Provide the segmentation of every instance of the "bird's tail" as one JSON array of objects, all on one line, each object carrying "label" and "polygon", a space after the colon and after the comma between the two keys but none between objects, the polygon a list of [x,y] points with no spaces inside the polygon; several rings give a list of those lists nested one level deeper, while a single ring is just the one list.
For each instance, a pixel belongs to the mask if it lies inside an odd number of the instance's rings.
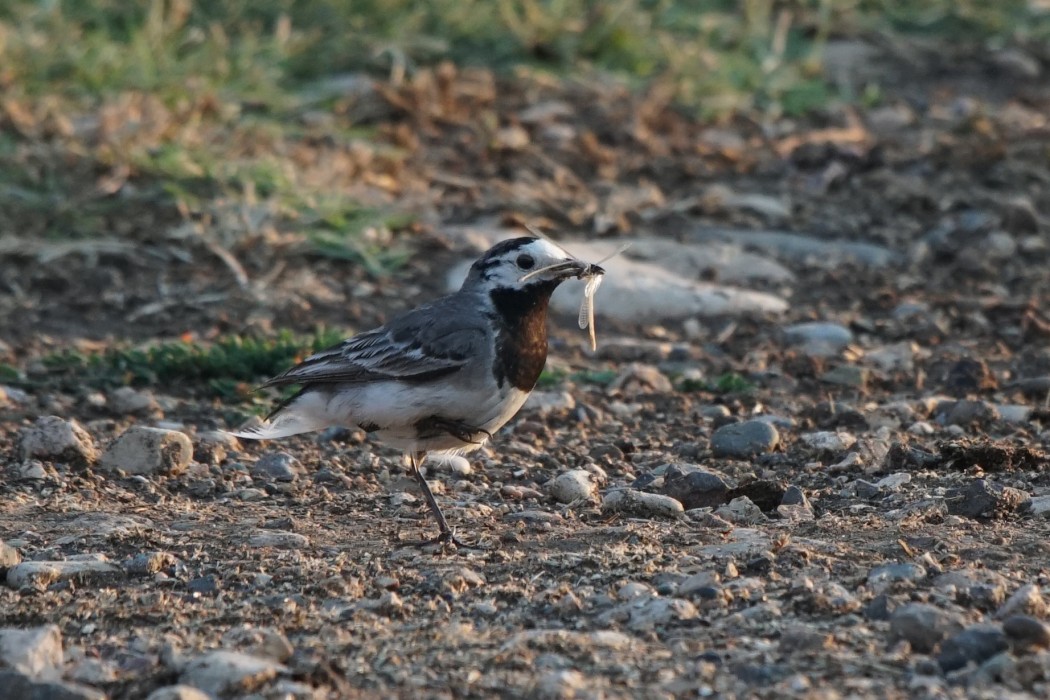
[{"label": "bird's tail", "polygon": [[256,439],[276,439],[323,429],[331,426],[332,422],[324,410],[326,402],[318,391],[308,392],[304,390],[287,400],[279,406],[267,417],[266,421],[247,426],[238,431],[230,431],[229,434],[239,438]]}]

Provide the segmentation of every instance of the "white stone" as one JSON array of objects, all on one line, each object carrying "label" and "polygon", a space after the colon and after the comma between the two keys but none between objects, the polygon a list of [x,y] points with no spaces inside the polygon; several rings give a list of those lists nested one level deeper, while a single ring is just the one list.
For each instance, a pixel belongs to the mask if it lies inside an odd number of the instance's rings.
[{"label": "white stone", "polygon": [[572,410],[576,407],[575,399],[569,392],[541,391],[533,391],[527,399],[522,410],[527,412],[533,411],[543,414]]},{"label": "white stone", "polygon": [[800,440],[807,446],[815,450],[838,453],[847,450],[856,444],[857,440],[855,436],[849,433],[829,431],[818,431],[801,435]]},{"label": "white stone", "polygon": [[55,680],[60,677],[64,659],[61,632],[57,625],[51,624],[28,629],[8,628],[0,628],[0,668],[12,668],[34,679]]},{"label": "white stone", "polygon": [[557,502],[565,504],[592,498],[595,492],[595,487],[590,473],[586,470],[579,469],[566,472],[551,480],[548,485],[548,490],[550,494]]},{"label": "white stone", "polygon": [[212,700],[211,696],[196,688],[188,685],[179,684],[155,689],[147,698],[147,700]]},{"label": "white stone", "polygon": [[103,469],[123,472],[129,474],[169,474],[176,475],[186,470],[193,456],[193,446],[188,436],[180,432],[141,426],[135,426],[126,431],[113,442],[101,458],[100,465]]},{"label": "white stone", "polygon": [[98,460],[98,451],[89,433],[75,420],[66,420],[56,416],[45,416],[40,418],[30,427],[21,431],[20,446],[22,460],[37,458],[55,461],[67,461],[79,466],[84,466]]}]

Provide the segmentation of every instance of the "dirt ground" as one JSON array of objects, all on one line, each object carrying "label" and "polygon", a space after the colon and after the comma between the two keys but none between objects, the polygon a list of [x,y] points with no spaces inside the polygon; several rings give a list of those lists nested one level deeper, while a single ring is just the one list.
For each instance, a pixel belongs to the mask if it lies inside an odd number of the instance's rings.
[{"label": "dirt ground", "polygon": [[[203,653],[238,648],[260,662],[255,671],[229,670],[213,691],[226,696],[281,697],[1045,697],[1050,691],[1050,627],[1043,592],[1050,583],[1050,479],[1047,475],[1050,316],[1050,92],[1045,57],[953,52],[950,47],[853,46],[869,59],[856,72],[877,64],[884,99],[869,110],[837,108],[805,120],[700,124],[655,94],[632,95],[621,88],[439,68],[346,100],[343,113],[369,114],[381,137],[368,147],[310,134],[281,148],[307,174],[328,162],[361,200],[414,213],[417,223],[394,236],[415,251],[405,267],[387,278],[311,251],[290,223],[267,220],[218,254],[215,237],[184,234],[190,223],[209,233],[231,213],[219,211],[206,220],[135,198],[107,213],[114,237],[58,244],[26,236],[0,252],[0,358],[23,371],[0,400],[0,535],[27,561],[110,561],[117,570],[0,589],[2,626],[58,625],[66,652],[64,678],[118,698],[138,698],[175,682],[199,683]],[[360,331],[443,290],[446,268],[469,253],[449,229],[527,223],[561,234],[613,239],[643,234],[692,243],[714,229],[791,231],[831,243],[871,243],[894,254],[889,265],[773,254],[797,277],[794,284],[759,283],[757,288],[788,296],[789,310],[781,317],[705,318],[698,324],[601,325],[600,346],[642,338],[632,357],[674,381],[655,379],[611,351],[585,352],[583,333],[555,322],[550,364],[569,370],[548,386],[550,406],[525,410],[464,468],[435,467],[431,482],[458,534],[485,547],[462,552],[405,545],[434,528],[396,453],[347,430],[265,444],[223,445],[207,435],[243,414],[199,386],[140,386],[156,403],[122,411],[108,389],[51,381],[40,359],[58,349],[98,350],[109,343],[333,327]],[[195,460],[179,475],[122,476],[55,458],[30,479],[19,436],[42,414],[78,420],[101,449],[131,425],[159,425],[191,435]],[[58,140],[42,138],[33,153],[40,168],[57,167],[91,198],[106,170]],[[779,440],[741,458],[711,449],[715,430],[756,416],[776,426]],[[686,511],[675,518],[602,506],[603,497],[622,487],[679,495]],[[850,341],[827,354],[785,341],[785,327],[823,320],[850,331]],[[553,478],[583,468],[598,487],[592,498],[562,505],[550,497]],[[256,470],[259,458],[281,450],[294,456],[290,481]],[[719,477],[724,487],[675,486],[675,475],[693,468]],[[743,391],[718,388],[726,375],[743,379]]]}]

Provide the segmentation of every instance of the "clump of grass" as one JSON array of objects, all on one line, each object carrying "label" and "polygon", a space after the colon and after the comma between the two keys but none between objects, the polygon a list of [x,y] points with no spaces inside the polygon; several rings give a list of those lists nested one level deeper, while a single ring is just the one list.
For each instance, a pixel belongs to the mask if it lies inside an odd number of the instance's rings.
[{"label": "clump of grass", "polygon": [[112,348],[96,355],[65,351],[44,357],[41,362],[46,371],[43,380],[63,384],[73,380],[78,384],[104,388],[125,385],[141,386],[152,385],[205,386],[216,394],[226,396],[242,393],[238,385],[276,375],[306,355],[334,345],[344,337],[340,332],[322,329],[309,338],[298,338],[287,330],[270,339],[227,337],[206,345],[193,342],[169,342],[142,348]]}]

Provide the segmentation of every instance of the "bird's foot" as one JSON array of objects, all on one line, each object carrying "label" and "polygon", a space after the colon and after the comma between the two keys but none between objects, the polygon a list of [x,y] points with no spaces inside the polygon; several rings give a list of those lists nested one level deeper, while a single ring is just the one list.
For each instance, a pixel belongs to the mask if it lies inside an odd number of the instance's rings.
[{"label": "bird's foot", "polygon": [[426,547],[434,545],[440,545],[444,547],[451,545],[458,549],[482,551],[489,548],[476,544],[468,544],[456,537],[455,533],[452,529],[442,532],[438,535],[429,539],[418,541],[406,541],[402,543],[407,546],[420,547]]}]

